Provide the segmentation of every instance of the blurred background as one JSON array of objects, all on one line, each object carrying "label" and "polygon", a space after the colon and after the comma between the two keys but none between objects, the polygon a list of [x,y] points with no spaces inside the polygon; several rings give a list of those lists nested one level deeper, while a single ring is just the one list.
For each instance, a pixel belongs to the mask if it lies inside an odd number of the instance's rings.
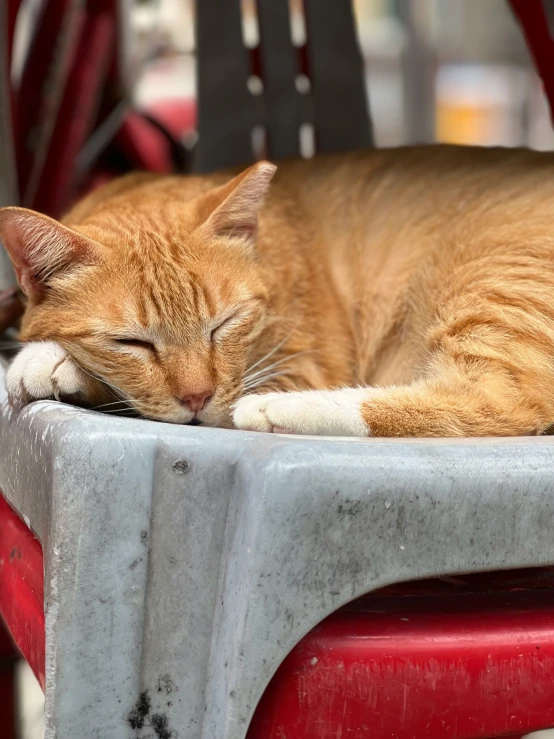
[{"label": "blurred background", "polygon": [[[523,145],[539,149],[551,149],[554,141],[547,105],[521,33],[505,0],[353,0],[359,39],[364,58],[371,111],[377,146],[395,146],[407,143],[436,141],[466,144],[515,146]],[[193,0],[142,0],[133,7],[133,26],[136,48],[143,58],[153,58],[143,69],[135,89],[136,103],[145,107],[154,101],[175,97],[195,98],[194,28],[193,23],[194,4]],[[243,0],[244,37],[247,47],[257,44],[255,0]],[[301,0],[290,0],[293,39],[298,46],[303,45],[305,34]],[[414,24],[417,48],[410,48],[406,23]]]},{"label": "blurred background", "polygon": [[[358,36],[364,59],[367,88],[376,144],[381,147],[435,141],[461,144],[523,146],[544,150],[554,148],[554,139],[547,104],[520,31],[505,0],[353,0]],[[193,0],[128,0],[130,21],[129,52],[133,63],[132,106],[143,111],[176,101],[190,101],[186,120],[178,128],[181,144],[190,148],[195,142],[195,45]],[[21,739],[39,739],[43,732],[43,700],[41,691],[26,664],[19,669]],[[17,88],[38,19],[45,0],[23,0],[17,21],[12,62],[12,85]],[[258,34],[255,0],[243,0],[243,40],[247,47],[257,46]],[[306,40],[302,0],[281,0],[290,4],[292,42],[300,48]],[[308,130],[301,150],[306,157],[312,152]],[[259,92],[260,78],[249,79],[252,94]],[[296,86],[300,93],[310,80],[299,75]]]},{"label": "blurred background", "polygon": [[[377,146],[386,146],[435,141],[468,144],[517,146],[523,145],[538,149],[552,149],[554,139],[546,102],[520,31],[505,0],[353,0],[359,40],[365,61],[366,77]],[[159,101],[195,98],[195,65],[194,0],[134,0],[130,5],[132,35],[131,54],[140,68],[134,89],[134,103],[143,109]],[[20,73],[34,25],[44,0],[23,0],[16,32],[13,73],[16,78]],[[243,0],[243,35],[246,46],[256,46],[258,38],[255,0]],[[291,34],[295,44],[301,46],[305,39],[302,0],[284,0],[291,8]],[[411,25],[415,33],[407,33],[406,24]]]}]

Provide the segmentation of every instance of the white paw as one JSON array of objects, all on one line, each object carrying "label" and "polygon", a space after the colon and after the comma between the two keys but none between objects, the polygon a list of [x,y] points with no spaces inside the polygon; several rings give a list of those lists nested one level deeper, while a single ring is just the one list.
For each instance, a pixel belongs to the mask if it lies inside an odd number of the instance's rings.
[{"label": "white paw", "polygon": [[351,388],[340,390],[279,393],[245,396],[236,405],[233,417],[236,428],[245,430],[306,435],[316,435],[362,437],[370,435],[369,429],[361,414],[361,403],[367,399],[368,390]]},{"label": "white paw", "polygon": [[86,376],[57,342],[51,341],[41,341],[28,343],[19,353],[13,361],[8,370],[6,377],[6,385],[10,402],[13,406],[18,407],[37,399],[68,397],[78,394],[84,394],[86,387]]}]

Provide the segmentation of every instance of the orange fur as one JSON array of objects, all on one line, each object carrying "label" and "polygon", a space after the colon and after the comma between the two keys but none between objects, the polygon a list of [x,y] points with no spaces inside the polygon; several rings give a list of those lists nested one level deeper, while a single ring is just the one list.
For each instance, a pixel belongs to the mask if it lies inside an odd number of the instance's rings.
[{"label": "orange fur", "polygon": [[[0,230],[30,299],[21,331],[22,341],[57,340],[84,369],[120,390],[144,416],[177,423],[191,420],[178,398],[211,387],[213,397],[198,417],[208,425],[230,426],[232,404],[246,391],[303,390],[368,385],[360,413],[373,436],[466,436],[542,433],[554,420],[554,156],[522,150],[487,150],[439,146],[365,152],[282,163],[271,183],[272,167],[262,163],[231,179],[234,173],[187,177],[129,176],[89,195],[66,216],[63,226],[19,208],[0,210]],[[106,386],[91,379],[87,394],[96,402],[104,398]],[[153,343],[155,350],[116,343],[118,337]]]}]

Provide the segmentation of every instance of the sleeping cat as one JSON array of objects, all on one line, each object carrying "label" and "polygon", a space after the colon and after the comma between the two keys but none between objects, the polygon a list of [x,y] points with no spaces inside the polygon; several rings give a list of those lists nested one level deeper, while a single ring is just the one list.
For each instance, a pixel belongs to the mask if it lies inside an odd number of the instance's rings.
[{"label": "sleeping cat", "polygon": [[61,223],[22,208],[0,209],[0,235],[11,256],[28,303],[20,336],[26,344],[7,372],[10,401],[16,406],[41,397],[79,398],[82,403],[105,410],[133,409],[142,416],[168,422],[298,434],[357,436],[439,436],[528,435],[542,433],[554,420],[554,155],[520,150],[491,150],[440,146],[361,152],[274,165],[262,161],[243,172],[184,177],[133,175],[117,180],[82,200]]}]

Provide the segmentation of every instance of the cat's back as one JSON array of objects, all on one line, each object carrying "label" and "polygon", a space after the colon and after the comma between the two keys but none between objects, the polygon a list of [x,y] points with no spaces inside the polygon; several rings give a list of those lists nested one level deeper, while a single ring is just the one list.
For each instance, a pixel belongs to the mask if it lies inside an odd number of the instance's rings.
[{"label": "cat's back", "polygon": [[422,205],[426,200],[431,207],[446,203],[459,196],[474,202],[487,198],[491,204],[522,195],[549,201],[554,190],[554,153],[534,151],[522,148],[492,148],[446,145],[427,145],[378,150],[368,150],[318,157],[308,161],[292,161],[281,165],[276,182],[300,191],[303,200],[324,207],[332,200],[352,200],[353,195],[368,198],[370,202],[382,200],[392,196],[402,199],[416,199]]},{"label": "cat's back", "polygon": [[[554,209],[554,153],[518,149],[466,147],[446,145],[432,145],[380,150],[374,149],[280,162],[263,208],[263,214],[283,219],[306,218],[313,222],[344,228],[344,222],[371,215],[376,224],[391,217],[392,208],[397,227],[405,220],[430,216],[458,220],[487,213],[489,218],[500,216],[509,207],[523,218],[524,212]],[[232,178],[240,168],[206,175],[173,176],[138,173],[119,178],[87,196],[70,211],[64,220],[70,226],[99,215],[118,218],[127,213],[163,215]]]}]

